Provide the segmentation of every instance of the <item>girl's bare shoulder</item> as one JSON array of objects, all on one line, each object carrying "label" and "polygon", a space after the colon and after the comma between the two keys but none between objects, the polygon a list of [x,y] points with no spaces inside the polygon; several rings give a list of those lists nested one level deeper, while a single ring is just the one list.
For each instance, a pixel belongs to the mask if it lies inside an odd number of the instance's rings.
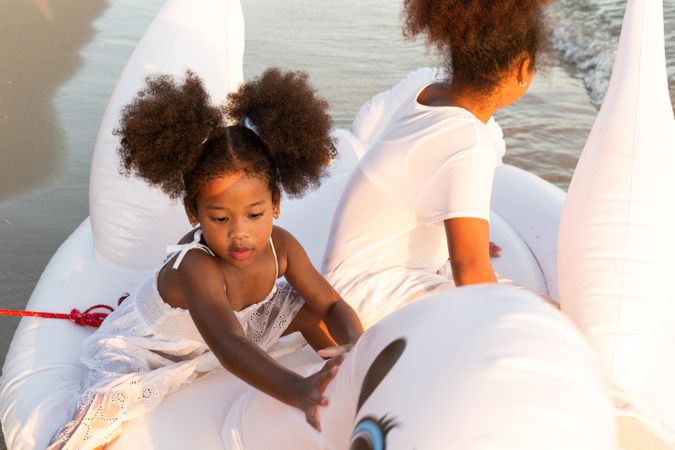
[{"label": "girl's bare shoulder", "polygon": [[298,250],[302,250],[302,246],[292,234],[287,230],[278,226],[273,226],[272,239],[279,264],[279,276],[285,275],[289,260]]}]

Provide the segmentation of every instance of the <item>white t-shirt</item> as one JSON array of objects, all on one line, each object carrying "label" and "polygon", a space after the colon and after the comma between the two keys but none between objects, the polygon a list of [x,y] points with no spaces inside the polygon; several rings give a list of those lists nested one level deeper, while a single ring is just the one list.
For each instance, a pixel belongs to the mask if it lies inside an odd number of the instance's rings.
[{"label": "white t-shirt", "polygon": [[486,125],[465,109],[454,107],[432,107],[419,104],[414,97],[401,106],[379,138],[363,157],[349,180],[334,216],[331,234],[322,270],[337,287],[351,285],[358,278],[371,278],[396,268],[435,273],[449,259],[443,221],[448,218],[467,217],[481,218],[489,221],[490,199],[495,169],[501,161],[505,148],[501,129],[492,118]]}]

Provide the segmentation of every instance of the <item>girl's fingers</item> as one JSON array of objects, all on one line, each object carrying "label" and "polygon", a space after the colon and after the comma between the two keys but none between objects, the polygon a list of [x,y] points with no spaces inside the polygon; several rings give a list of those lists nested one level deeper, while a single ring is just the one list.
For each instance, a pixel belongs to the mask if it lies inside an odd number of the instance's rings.
[{"label": "girl's fingers", "polygon": [[311,407],[327,406],[329,403],[329,399],[326,397],[321,393],[316,393],[309,398],[309,404],[313,406]]},{"label": "girl's fingers", "polygon": [[322,392],[330,381],[336,376],[339,366],[342,361],[342,357],[337,357],[326,362],[319,372],[318,372],[312,377],[314,378],[313,382],[314,386],[318,387],[320,390]]},{"label": "girl's fingers", "polygon": [[349,344],[340,346],[332,347],[328,347],[324,349],[318,351],[319,356],[326,358],[334,358],[345,354],[351,349],[352,345]]},{"label": "girl's fingers", "polygon": [[318,373],[312,376],[312,387],[305,401],[305,409],[306,419],[310,425],[319,431],[321,430],[318,418],[319,407],[326,407],[329,403],[329,399],[323,394],[330,381],[336,376],[339,365],[343,361],[341,356],[327,362]]},{"label": "girl's fingers", "polygon": [[309,397],[309,401],[313,404],[319,406],[328,406],[328,398],[323,395],[325,390],[336,374],[337,368],[333,368],[332,370],[323,373],[318,376],[315,381],[313,390]]},{"label": "girl's fingers", "polygon": [[310,425],[318,431],[320,432],[320,424],[310,415],[306,415],[307,421]]},{"label": "girl's fingers", "polygon": [[330,369],[338,366],[342,363],[344,359],[344,355],[340,354],[329,360],[324,364],[324,368]]},{"label": "girl's fingers", "polygon": [[330,371],[320,375],[317,379],[315,385],[316,391],[321,396],[325,390],[330,382],[335,376],[336,372]]},{"label": "girl's fingers", "polygon": [[320,422],[318,416],[318,411],[316,407],[309,407],[306,411],[306,419],[309,424],[318,431],[320,432],[321,431]]},{"label": "girl's fingers", "polygon": [[323,358],[332,358],[338,356],[344,352],[341,351],[341,347],[327,347],[329,348],[322,349],[318,351],[318,355],[322,357]]}]

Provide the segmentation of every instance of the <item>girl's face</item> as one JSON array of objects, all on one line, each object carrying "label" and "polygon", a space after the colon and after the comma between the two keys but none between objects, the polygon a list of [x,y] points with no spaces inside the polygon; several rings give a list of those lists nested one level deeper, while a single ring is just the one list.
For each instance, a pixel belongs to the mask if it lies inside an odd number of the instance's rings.
[{"label": "girl's face", "polygon": [[188,212],[191,221],[198,221],[201,225],[204,237],[210,249],[224,262],[236,267],[246,267],[254,263],[268,244],[273,229],[273,220],[279,213],[279,203],[274,200],[267,181],[247,175],[242,172],[222,176],[211,181],[202,188],[197,199],[197,218]]}]

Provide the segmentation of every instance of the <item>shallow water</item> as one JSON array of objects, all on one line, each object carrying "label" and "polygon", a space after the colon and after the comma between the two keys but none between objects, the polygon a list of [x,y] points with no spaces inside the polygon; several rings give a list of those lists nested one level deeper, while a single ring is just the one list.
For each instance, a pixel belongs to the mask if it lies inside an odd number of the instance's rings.
[{"label": "shallow water", "polygon": [[[58,131],[49,136],[54,141],[42,157],[53,167],[47,180],[38,177],[28,185],[15,186],[10,197],[0,203],[0,305],[5,308],[23,308],[37,279],[57,247],[88,214],[87,193],[90,160],[99,122],[116,79],[141,35],[163,3],[159,0],[115,0],[91,25],[93,32],[86,35],[83,42],[90,42],[80,50],[73,49],[80,66],[73,77],[53,91],[52,105]],[[245,75],[250,78],[269,65],[308,70],[317,88],[328,99],[337,127],[348,128],[359,106],[375,94],[389,87],[417,67],[434,64],[436,57],[425,52],[421,43],[402,41],[400,30],[400,2],[391,0],[342,0],[245,0],[244,4],[247,32]],[[559,0],[550,13],[555,24],[554,41],[557,57],[547,77],[538,76],[528,95],[515,105],[499,112],[498,117],[507,138],[507,162],[520,166],[566,188],[605,91],[620,29],[624,0]],[[671,97],[675,92],[675,0],[665,0],[666,45]],[[18,320],[0,316],[0,354],[4,355]],[[27,117],[15,117],[19,127],[23,119],[25,133],[35,132]],[[13,24],[5,19],[0,19],[0,32]],[[0,68],[0,83],[6,83],[7,73]],[[3,154],[3,165],[16,164]],[[45,45],[59,46],[58,39]],[[31,63],[39,65],[45,62],[37,59]],[[24,95],[31,96],[30,85]],[[69,299],[62,299],[66,309]],[[0,40],[0,45],[12,45]]]}]

